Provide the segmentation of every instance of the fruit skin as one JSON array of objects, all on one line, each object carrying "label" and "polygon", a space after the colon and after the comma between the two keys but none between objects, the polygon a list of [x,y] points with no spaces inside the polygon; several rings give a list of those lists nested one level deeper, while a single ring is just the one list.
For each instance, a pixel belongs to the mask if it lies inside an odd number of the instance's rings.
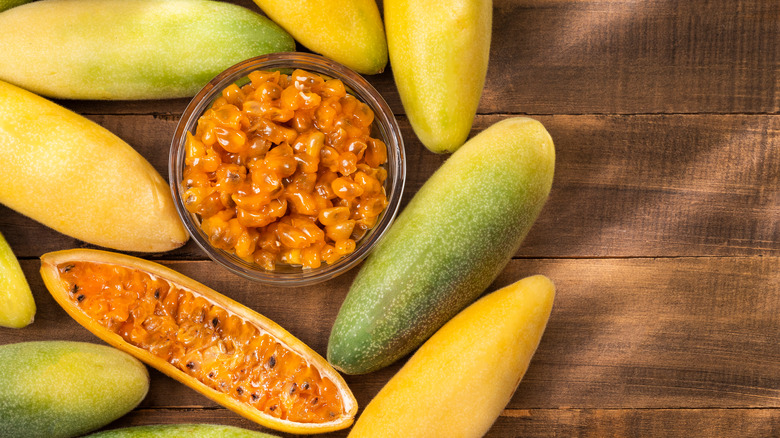
[{"label": "fruit skin", "polygon": [[183,245],[189,237],[176,212],[167,183],[145,159],[126,143],[96,123],[25,90],[0,81],[0,182],[0,203],[60,232],[92,244],[126,251],[153,252],[167,251]]},{"label": "fruit skin", "polygon": [[537,275],[519,281],[482,298],[458,314],[431,337],[409,360],[366,407],[350,433],[349,438],[370,437],[423,437],[427,438],[480,437],[486,433],[510,400],[527,369],[544,331],[553,305],[555,289],[549,278]]},{"label": "fruit skin", "polygon": [[[343,378],[326,360],[308,346],[271,320],[192,279],[160,264],[123,254],[89,249],[75,249],[47,253],[41,256],[41,267],[40,272],[45,285],[54,299],[74,320],[107,343],[130,354],[163,373],[197,391],[240,415],[266,427],[289,433],[304,434],[323,433],[347,428],[353,423],[358,407],[356,400]],[[98,263],[116,264],[132,268],[141,269],[153,275],[173,282],[186,289],[197,292],[229,312],[253,323],[274,336],[290,348],[296,350],[311,363],[315,364],[322,375],[328,377],[339,387],[346,413],[344,416],[328,423],[296,423],[270,416],[251,407],[243,404],[209,387],[160,358],[147,351],[125,342],[121,336],[109,330],[93,320],[73,304],[66,296],[69,292],[63,288],[57,269],[57,265],[70,261],[90,261]]]},{"label": "fruit skin", "polygon": [[56,341],[18,343],[0,346],[0,405],[0,436],[17,438],[34,437],[60,438],[77,436],[104,426],[125,414],[138,405],[146,395],[149,387],[149,377],[147,369],[137,360],[125,353],[107,346],[78,342]]},{"label": "fruit skin", "polygon": [[383,72],[388,60],[387,43],[385,37],[383,25],[379,10],[374,0],[350,0],[335,2],[331,0],[253,0],[257,5],[275,22],[284,28],[299,42],[314,52],[321,54],[362,74],[376,74]]},{"label": "fruit skin", "polygon": [[404,108],[416,135],[429,150],[436,153],[453,152],[466,141],[476,113],[484,84],[488,65],[492,20],[492,2],[488,0],[384,0],[384,14],[390,59],[394,77]]},{"label": "fruit skin", "polygon": [[32,293],[18,261],[4,237],[0,233],[0,326],[12,328],[21,328],[33,323],[36,307]]},{"label": "fruit skin", "polygon": [[85,438],[190,438],[194,437],[201,438],[277,438],[276,436],[263,433],[235,427],[207,424],[174,424],[170,425],[156,425],[132,427],[99,432],[90,435]]},{"label": "fruit skin", "polygon": [[0,12],[1,12],[6,10],[23,4],[31,1],[33,0],[0,0]]},{"label": "fruit skin", "polygon": [[552,184],[555,156],[553,141],[540,122],[527,118],[510,118],[495,124],[473,138],[447,160],[422,187],[391,227],[364,264],[354,281],[333,326],[328,347],[328,358],[335,368],[349,374],[361,374],[380,369],[412,351],[454,315],[475,299],[489,286],[515,253],[544,205]]},{"label": "fruit skin", "polygon": [[72,99],[156,99],[192,96],[217,74],[240,61],[267,53],[295,50],[293,38],[268,19],[243,7],[222,2],[194,0],[43,0],[4,12],[0,17],[0,48],[0,79],[49,97]]}]

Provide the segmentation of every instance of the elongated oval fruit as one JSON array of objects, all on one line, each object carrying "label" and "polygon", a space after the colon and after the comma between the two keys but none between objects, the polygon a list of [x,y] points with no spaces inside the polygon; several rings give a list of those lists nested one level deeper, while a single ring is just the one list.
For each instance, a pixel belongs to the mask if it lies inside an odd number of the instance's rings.
[{"label": "elongated oval fruit", "polygon": [[0,203],[60,232],[92,244],[127,251],[152,252],[168,251],[184,244],[188,236],[176,212],[167,184],[152,166],[129,145],[99,125],[30,92],[0,81],[0,182]]},{"label": "elongated oval fruit", "polygon": [[432,336],[409,360],[366,407],[349,435],[350,438],[400,437],[407,438],[419,437],[424,438],[481,437],[486,433],[510,400],[526,371],[545,329],[553,304],[555,292],[552,282],[543,275],[526,278],[482,298],[462,311]]},{"label": "elongated oval fruit", "polygon": [[528,118],[510,118],[497,123],[476,136],[448,159],[420,189],[366,261],[355,279],[332,328],[328,348],[328,360],[338,369],[350,374],[368,373],[388,365],[416,348],[454,315],[479,296],[492,282],[515,253],[544,205],[552,184],[555,156],[553,141],[540,122]]},{"label": "elongated oval fruit", "polygon": [[263,433],[235,427],[210,424],[174,424],[170,425],[161,425],[141,426],[117,429],[99,432],[90,435],[86,438],[279,438],[275,436]]},{"label": "elongated oval fruit", "polygon": [[107,346],[79,342],[57,341],[43,341],[12,344],[0,346],[0,430],[1,437],[27,438],[64,438],[78,436],[106,425],[130,411],[140,403],[146,395],[149,387],[149,375],[144,365],[128,354]]},{"label": "elongated oval fruit", "polygon": [[35,302],[31,290],[18,261],[4,237],[0,233],[0,326],[12,328],[22,328],[33,322],[36,309]]},{"label": "elongated oval fruit", "polygon": [[382,20],[375,0],[349,0],[336,2],[329,0],[254,0],[257,5],[275,22],[284,28],[298,41],[308,48],[363,74],[376,74],[382,72],[388,60],[387,46]]},{"label": "elongated oval fruit", "polygon": [[484,84],[488,65],[492,20],[492,0],[384,0],[384,15],[390,59],[394,78],[404,108],[416,135],[429,150],[436,153],[453,152],[466,141],[476,113]]},{"label": "elongated oval fruit", "polygon": [[45,96],[72,99],[156,99],[192,96],[211,79],[226,68],[246,59],[268,53],[295,50],[293,38],[268,19],[248,9],[224,2],[197,0],[43,0],[9,10],[0,15],[0,48],[0,78]]},{"label": "elongated oval fruit", "polygon": [[290,433],[319,433],[345,428],[352,424],[357,408],[354,397],[341,376],[318,354],[275,323],[248,308],[181,274],[155,263],[120,254],[93,250],[71,250],[45,254],[42,258],[41,275],[52,296],[75,320],[106,342],[131,354],[153,367],[239,414],[264,426]]}]

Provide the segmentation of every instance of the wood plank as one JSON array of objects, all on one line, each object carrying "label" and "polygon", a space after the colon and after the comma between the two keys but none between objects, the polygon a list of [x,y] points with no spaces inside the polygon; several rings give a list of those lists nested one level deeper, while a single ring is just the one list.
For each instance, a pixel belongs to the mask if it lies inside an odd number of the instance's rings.
[{"label": "wood plank", "polygon": [[[778,113],[780,109],[780,25],[780,2],[756,0],[729,2],[659,0],[639,2],[626,0],[495,0],[491,61],[479,112],[483,114],[502,113],[547,114],[618,113]],[[81,113],[135,114],[163,113],[180,115],[189,99],[161,101],[107,102],[62,101],[67,106]],[[398,114],[404,113],[389,68],[384,74],[367,77]],[[257,7],[249,0],[234,2],[256,11]]]},{"label": "wood plank", "polygon": [[[512,114],[529,114],[545,123],[556,142],[557,169],[551,198],[519,251],[489,291],[536,272],[549,276],[558,287],[556,302],[545,336],[520,387],[486,437],[617,436],[780,437],[780,221],[780,2],[761,0],[727,2],[660,0],[495,0],[491,63],[473,134]],[[192,241],[183,248],[164,254],[145,254],[232,297],[276,321],[320,353],[325,352],[331,326],[357,269],[316,287],[287,289],[262,286],[235,276],[209,261]],[[58,307],[40,281],[38,256],[47,251],[91,246],[50,230],[0,205],[0,229],[21,259],[39,308],[34,325],[18,330],[0,328],[0,343],[55,339],[101,342]],[[59,101],[66,106],[88,116],[131,143],[166,178],[170,139],[189,98],[157,101]],[[162,374],[151,369],[151,391],[139,407],[107,428],[146,424],[209,422],[264,430]],[[431,154],[418,143],[405,117],[390,70],[366,78],[381,92],[399,118],[406,143],[408,174],[404,205],[448,156]],[[402,365],[403,361],[365,376],[345,376],[363,408]],[[228,0],[257,11],[253,0]],[[345,430],[324,437],[346,437]]]},{"label": "wood plank", "polygon": [[610,410],[606,409],[546,410],[533,409],[526,411],[505,411],[485,437],[554,437],[569,436],[602,438],[607,437],[631,437],[635,438],[672,436],[693,438],[730,437],[736,438],[777,436],[780,431],[780,409],[677,409],[673,410],[655,409]]},{"label": "wood plank", "polygon": [[[541,409],[507,410],[499,417],[485,437],[517,437],[540,438],[565,437],[596,438],[615,437],[652,438],[662,436],[675,436],[693,438],[706,438],[717,437],[724,438],[767,437],[780,435],[780,410],[775,409]],[[283,434],[263,428],[224,409],[160,410],[138,409],[109,425],[105,429],[146,425],[166,424],[184,422],[221,424],[261,431],[289,438],[296,435]],[[347,437],[346,430],[322,435],[323,438]]]},{"label": "wood plank", "polygon": [[[552,278],[557,288],[556,302],[545,335],[509,409],[605,408],[658,409],[693,408],[780,408],[780,264],[780,256],[638,259],[514,259],[489,290],[506,285],[528,275],[540,273]],[[289,289],[261,286],[228,273],[211,262],[173,261],[167,265],[227,295],[274,320],[323,355],[331,326],[356,271],[315,287]],[[69,318],[43,288],[36,261],[23,261],[23,267],[33,290],[38,308],[35,324],[21,330],[0,329],[0,344],[35,340],[56,339],[98,342],[96,338]],[[152,389],[142,406],[146,408],[180,408],[217,407],[212,402],[159,373],[152,372]],[[364,376],[346,376],[360,406],[364,406],[401,366],[403,361],[385,369]]]},{"label": "wood plank", "polygon": [[[656,115],[614,116],[537,116],[548,128],[556,144],[557,157],[556,174],[550,199],[517,255],[521,257],[631,257],[780,254],[780,118],[774,116]],[[133,145],[166,179],[169,144],[177,121],[177,117],[96,115],[90,117]],[[43,252],[87,245],[39,225],[0,205],[0,229],[20,258],[39,257]],[[431,154],[416,140],[406,118],[400,118],[406,144],[407,174],[403,206],[448,156]],[[150,258],[205,259],[204,254],[191,242],[182,248],[166,254],[151,255]],[[478,116],[473,133],[481,131],[507,115]]]},{"label": "wood plank", "polygon": [[627,1],[526,0],[495,2],[495,19],[490,71],[480,112],[496,108],[505,111],[532,113],[690,113],[777,112],[780,107],[780,90],[777,73],[780,62],[780,27],[780,3],[763,1],[713,2],[702,0],[680,2],[671,0],[637,2]]},{"label": "wood plank", "polygon": [[514,261],[496,282],[501,285],[534,273],[545,274],[554,281],[558,291],[554,311],[536,355],[510,407],[618,407],[649,408],[780,407],[780,307],[777,297],[780,292],[780,257],[720,258],[695,258],[593,260],[585,261]]}]

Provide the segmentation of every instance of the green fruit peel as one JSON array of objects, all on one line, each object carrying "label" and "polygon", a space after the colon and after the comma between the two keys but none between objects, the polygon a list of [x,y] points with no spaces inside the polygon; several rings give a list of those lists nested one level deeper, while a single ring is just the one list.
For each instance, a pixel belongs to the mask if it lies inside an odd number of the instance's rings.
[{"label": "green fruit peel", "polygon": [[66,438],[78,436],[106,425],[130,411],[142,401],[149,389],[149,375],[144,365],[129,355],[111,347],[87,343],[62,341],[46,341],[0,345],[0,436],[19,438]]},{"label": "green fruit peel", "polygon": [[264,16],[239,6],[223,2],[196,0],[42,0],[0,14],[0,48],[0,79],[49,97],[71,99],[156,99],[192,96],[217,74],[240,61],[267,53],[294,50],[295,44],[291,36]]},{"label": "green fruit peel", "polygon": [[328,346],[328,360],[338,369],[349,374],[367,373],[388,365],[412,351],[454,315],[478,297],[493,281],[516,252],[544,205],[552,184],[555,158],[553,142],[542,124],[530,118],[511,118],[499,122],[473,138],[447,160],[416,194],[366,261],[355,279],[334,324]]}]

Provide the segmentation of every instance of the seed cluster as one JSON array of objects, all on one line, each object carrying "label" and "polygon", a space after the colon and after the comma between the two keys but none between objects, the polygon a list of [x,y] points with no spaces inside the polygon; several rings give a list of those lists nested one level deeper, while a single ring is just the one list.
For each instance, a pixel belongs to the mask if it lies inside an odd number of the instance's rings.
[{"label": "seed cluster", "polygon": [[194,135],[187,133],[183,179],[185,208],[200,217],[202,229],[213,246],[233,253],[268,270],[274,270],[277,263],[316,268],[325,263],[331,264],[355,250],[356,244],[375,224],[388,203],[384,187],[388,172],[381,166],[387,162],[387,148],[382,141],[370,135],[375,114],[368,106],[346,92],[343,82],[298,69],[287,75],[274,71],[254,71],[248,75],[250,82],[241,87],[234,84],[223,90],[222,94],[200,118]]},{"label": "seed cluster", "polygon": [[166,280],[136,269],[90,262],[72,262],[58,266],[60,277],[70,293],[69,299],[96,322],[122,337],[127,343],[148,351],[213,389],[275,417],[303,423],[327,422],[344,413],[343,402],[333,381],[323,376],[306,359],[264,330],[215,304],[196,292],[184,289]]}]

